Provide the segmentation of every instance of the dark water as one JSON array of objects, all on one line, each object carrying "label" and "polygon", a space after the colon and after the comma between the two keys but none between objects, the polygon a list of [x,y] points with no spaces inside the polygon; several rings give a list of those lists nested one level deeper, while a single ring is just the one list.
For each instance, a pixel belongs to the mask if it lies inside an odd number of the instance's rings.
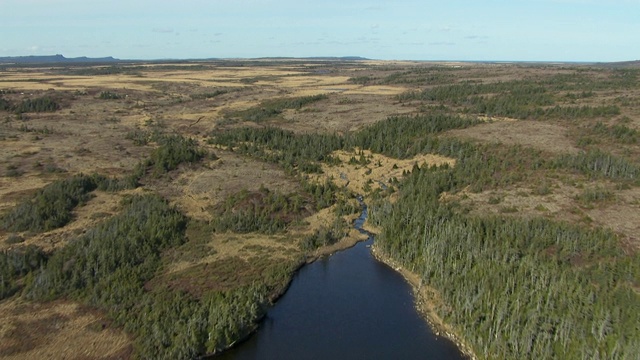
[{"label": "dark water", "polygon": [[[287,292],[268,313],[258,332],[239,346],[221,355],[221,359],[448,359],[454,360],[465,358],[451,341],[434,335],[427,324],[415,310],[411,288],[401,276],[391,268],[372,257],[369,247],[374,240],[370,237],[366,242],[362,242],[352,248],[305,266],[295,276]],[[356,223],[358,229],[366,217],[366,209]]]}]

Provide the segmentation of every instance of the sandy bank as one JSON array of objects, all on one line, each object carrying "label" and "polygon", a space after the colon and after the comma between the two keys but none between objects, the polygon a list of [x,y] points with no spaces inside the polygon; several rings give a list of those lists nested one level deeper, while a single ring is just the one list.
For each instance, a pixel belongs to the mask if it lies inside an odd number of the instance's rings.
[{"label": "sandy bank", "polygon": [[462,352],[472,360],[477,360],[477,357],[463,339],[447,324],[440,317],[436,312],[433,305],[442,301],[439,297],[437,290],[423,284],[418,275],[404,268],[387,256],[382,253],[374,244],[371,249],[372,254],[375,258],[391,267],[402,275],[411,286],[414,294],[415,302],[416,307],[421,315],[427,320],[436,335],[446,337],[455,343]]}]

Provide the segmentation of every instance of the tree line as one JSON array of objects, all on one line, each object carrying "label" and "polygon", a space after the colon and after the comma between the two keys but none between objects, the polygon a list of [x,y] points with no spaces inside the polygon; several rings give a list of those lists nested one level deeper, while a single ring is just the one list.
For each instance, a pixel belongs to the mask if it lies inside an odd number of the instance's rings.
[{"label": "tree line", "polygon": [[559,97],[545,85],[526,80],[517,80],[509,82],[483,83],[466,82],[458,84],[438,86],[420,91],[410,91],[396,96],[399,101],[405,101],[418,100],[446,104],[460,108],[463,113],[508,117],[520,119],[567,119],[596,118],[619,115],[621,109],[615,105],[562,105],[558,104]]},{"label": "tree line", "polygon": [[274,118],[281,114],[285,109],[301,109],[303,106],[326,99],[328,95],[320,94],[319,95],[285,98],[271,99],[262,102],[258,105],[245,110],[232,111],[225,114],[226,118],[231,119],[238,119],[245,121],[257,123],[261,123]]}]

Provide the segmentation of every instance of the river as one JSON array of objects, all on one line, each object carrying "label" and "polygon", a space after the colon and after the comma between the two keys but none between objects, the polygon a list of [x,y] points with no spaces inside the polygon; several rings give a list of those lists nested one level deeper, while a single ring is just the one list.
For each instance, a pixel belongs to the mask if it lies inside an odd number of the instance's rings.
[{"label": "river", "polygon": [[[288,290],[268,312],[258,331],[246,341],[215,358],[224,359],[429,359],[457,360],[466,358],[450,340],[435,335],[416,310],[411,287],[400,274],[371,255],[370,247],[374,237],[369,233],[369,238],[353,247],[304,266],[294,277]],[[366,205],[361,215],[354,226],[362,232],[362,225],[367,215]]]}]

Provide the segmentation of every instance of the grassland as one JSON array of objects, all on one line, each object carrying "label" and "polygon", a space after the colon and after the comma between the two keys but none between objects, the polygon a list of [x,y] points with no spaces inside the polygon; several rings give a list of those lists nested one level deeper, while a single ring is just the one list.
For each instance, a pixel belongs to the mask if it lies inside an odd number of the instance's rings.
[{"label": "grassland", "polygon": [[[584,357],[627,358],[637,347],[637,331],[626,326],[620,308],[637,309],[640,285],[637,281],[640,222],[640,74],[636,69],[590,66],[387,62],[277,61],[217,62],[208,63],[54,67],[4,67],[0,69],[0,249],[2,256],[0,358],[48,357],[61,359],[77,353],[89,358],[152,357],[186,358],[222,350],[252,330],[267,305],[280,295],[299,264],[351,245],[361,237],[348,226],[358,208],[353,194],[363,194],[373,213],[368,227],[380,234],[376,251],[417,281],[432,318],[458,337],[479,358],[579,358]],[[539,323],[522,330],[502,319],[530,313],[514,309],[515,300],[490,291],[499,288],[489,277],[474,284],[453,274],[483,275],[477,266],[512,275],[538,267],[548,272],[559,271],[583,289],[607,300],[584,308],[596,330],[579,336],[598,345],[593,347],[556,338],[578,336],[567,329],[572,320],[557,315],[562,306],[539,310]],[[130,248],[116,240],[104,249],[93,240],[123,234],[136,239],[151,227],[155,218],[173,226],[147,235],[158,243],[139,243],[147,260],[119,264],[129,272],[105,270],[119,261],[99,254]],[[577,242],[568,250],[540,235],[528,235],[529,248],[501,232],[524,233],[531,223]],[[477,228],[491,229],[503,242],[484,249],[451,236],[463,228],[483,239]],[[75,258],[79,251],[95,255],[96,264]],[[605,298],[598,289],[608,289],[625,300]],[[512,287],[511,293],[523,299],[529,290]],[[512,268],[514,257],[531,268]],[[473,256],[503,265],[496,269]],[[464,296],[445,290],[447,281]],[[73,279],[73,285],[63,285],[58,279]],[[488,345],[487,333],[500,340]],[[87,269],[104,275],[101,279],[89,274]],[[169,330],[171,321],[185,326]],[[155,211],[146,214],[138,202]],[[26,336],[38,330],[48,336]],[[447,260],[436,267],[435,256]],[[147,333],[150,323],[159,331]],[[601,234],[594,241],[587,232]]]}]

